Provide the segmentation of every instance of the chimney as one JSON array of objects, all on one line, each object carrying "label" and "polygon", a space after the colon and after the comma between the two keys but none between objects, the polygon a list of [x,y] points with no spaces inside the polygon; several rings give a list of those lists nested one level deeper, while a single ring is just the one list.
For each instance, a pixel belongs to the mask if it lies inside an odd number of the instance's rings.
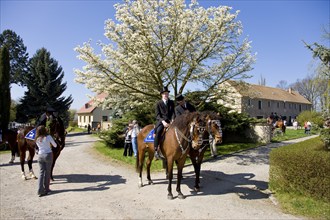
[{"label": "chimney", "polygon": [[290,87],[289,87],[288,91],[290,94],[294,94],[292,92],[292,88]]},{"label": "chimney", "polygon": [[89,106],[89,104],[87,102],[85,105],[86,110]]}]

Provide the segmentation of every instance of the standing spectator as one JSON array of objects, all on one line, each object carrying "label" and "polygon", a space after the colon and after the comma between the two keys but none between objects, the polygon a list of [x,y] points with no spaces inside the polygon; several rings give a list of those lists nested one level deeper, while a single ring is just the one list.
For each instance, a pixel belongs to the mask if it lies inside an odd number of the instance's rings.
[{"label": "standing spectator", "polygon": [[97,126],[97,131],[100,132],[101,128],[101,126],[99,122]]},{"label": "standing spectator", "polygon": [[38,193],[39,197],[47,195],[50,191],[49,185],[50,185],[51,168],[53,160],[53,153],[50,146],[57,147],[57,145],[52,137],[48,134],[46,129],[45,126],[41,125],[42,126],[37,127],[36,136],[36,144],[39,150],[38,155],[38,161],[40,169],[39,179],[38,184]]},{"label": "standing spectator", "polygon": [[137,136],[140,131],[140,128],[137,121],[135,120],[133,120],[132,137],[132,144],[134,156],[135,157],[137,156],[137,152],[138,148],[137,143]]},{"label": "standing spectator", "polygon": [[298,128],[298,123],[295,119],[293,122],[294,131],[295,130],[299,129]]},{"label": "standing spectator", "polygon": [[311,129],[312,125],[310,121],[307,121],[306,124],[306,134],[308,134],[309,136]]},{"label": "standing spectator", "polygon": [[131,124],[129,124],[128,128],[125,133],[125,138],[124,151],[123,156],[127,156],[127,152],[128,150],[128,155],[131,156],[132,156],[133,152],[132,147],[132,131],[133,125]]},{"label": "standing spectator", "polygon": [[88,134],[92,133],[91,132],[91,125],[89,123],[87,129],[88,130]]}]

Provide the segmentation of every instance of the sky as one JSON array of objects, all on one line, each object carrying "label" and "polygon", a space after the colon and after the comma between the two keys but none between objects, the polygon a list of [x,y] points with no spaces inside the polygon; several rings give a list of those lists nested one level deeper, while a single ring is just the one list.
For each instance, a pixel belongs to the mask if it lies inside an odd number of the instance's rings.
[{"label": "sky", "polygon": [[[252,71],[247,73],[253,77],[245,81],[257,85],[262,78],[266,80],[266,86],[276,87],[282,79],[290,84],[304,78],[313,73],[313,65],[315,66],[311,51],[304,46],[303,41],[310,44],[317,42],[330,48],[330,41],[322,38],[324,26],[329,28],[330,22],[330,0],[224,0],[198,0],[199,4],[204,7],[224,5],[233,7],[232,12],[239,10],[240,12],[237,19],[243,23],[243,36],[248,38],[252,43],[252,52],[257,54],[257,59]],[[76,83],[74,69],[81,69],[86,64],[79,60],[74,48],[90,40],[94,48],[98,50],[97,42],[110,43],[108,39],[104,37],[104,22],[108,19],[114,19],[115,13],[114,4],[118,2],[113,0],[68,0],[64,1],[56,0],[37,0],[33,1],[27,0],[0,0],[0,29],[1,33],[8,28],[21,37],[31,59],[38,49],[45,48],[51,53],[51,57],[55,59],[63,69],[65,75],[63,81],[67,83],[67,88],[62,96],[67,97],[71,95],[74,100],[70,108],[78,110],[90,99],[87,95],[94,95],[85,85]],[[18,101],[24,94],[27,88],[11,85],[11,99]]]}]

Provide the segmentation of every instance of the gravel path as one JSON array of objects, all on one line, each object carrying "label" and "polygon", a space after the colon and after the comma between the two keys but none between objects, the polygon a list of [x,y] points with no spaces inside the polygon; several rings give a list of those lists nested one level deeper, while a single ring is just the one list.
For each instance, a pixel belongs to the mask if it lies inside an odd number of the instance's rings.
[{"label": "gravel path", "polygon": [[[138,188],[138,176],[135,169],[106,158],[95,152],[92,146],[97,139],[87,134],[68,134],[66,145],[59,158],[54,170],[55,181],[51,183],[52,194],[42,197],[37,197],[37,180],[32,179],[24,181],[20,176],[19,157],[14,164],[8,164],[10,154],[0,154],[0,219],[137,219],[303,219],[300,217],[289,215],[282,212],[268,190],[268,154],[271,149],[283,145],[289,144],[315,136],[264,146],[232,155],[211,160],[203,163],[201,175],[201,192],[197,193],[193,192],[194,176],[192,166],[184,167],[184,179],[181,187],[183,194],[188,197],[184,200],[167,200],[167,181],[163,172],[151,173],[155,184]],[[40,175],[36,156],[33,165],[36,176]],[[176,195],[174,181],[173,188],[174,197]],[[143,180],[146,185],[145,171]]]}]

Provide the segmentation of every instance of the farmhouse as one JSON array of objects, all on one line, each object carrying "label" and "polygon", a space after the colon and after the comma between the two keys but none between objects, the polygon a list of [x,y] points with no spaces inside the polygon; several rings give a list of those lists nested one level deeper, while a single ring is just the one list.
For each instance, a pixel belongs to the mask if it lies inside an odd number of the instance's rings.
[{"label": "farmhouse", "polygon": [[307,110],[311,110],[312,104],[305,98],[297,92],[292,89],[284,90],[279,88],[275,88],[264,86],[245,83],[240,82],[236,81],[227,81],[220,85],[220,90],[225,94],[221,100],[219,100],[219,103],[231,108],[235,111],[248,114],[250,117],[261,118],[267,118],[272,112],[286,119],[290,123],[292,119],[293,119],[303,111]]},{"label": "farmhouse", "polygon": [[[77,111],[78,119],[78,127],[82,127],[85,128],[90,124],[94,129],[98,127],[97,126],[99,123],[101,125],[101,129],[106,129],[110,127],[111,126],[110,117],[111,110],[105,109],[100,108],[102,107],[97,106],[94,100],[90,100],[90,101],[86,103]],[[106,93],[101,93],[95,97],[95,99],[101,101],[106,97]]]}]

